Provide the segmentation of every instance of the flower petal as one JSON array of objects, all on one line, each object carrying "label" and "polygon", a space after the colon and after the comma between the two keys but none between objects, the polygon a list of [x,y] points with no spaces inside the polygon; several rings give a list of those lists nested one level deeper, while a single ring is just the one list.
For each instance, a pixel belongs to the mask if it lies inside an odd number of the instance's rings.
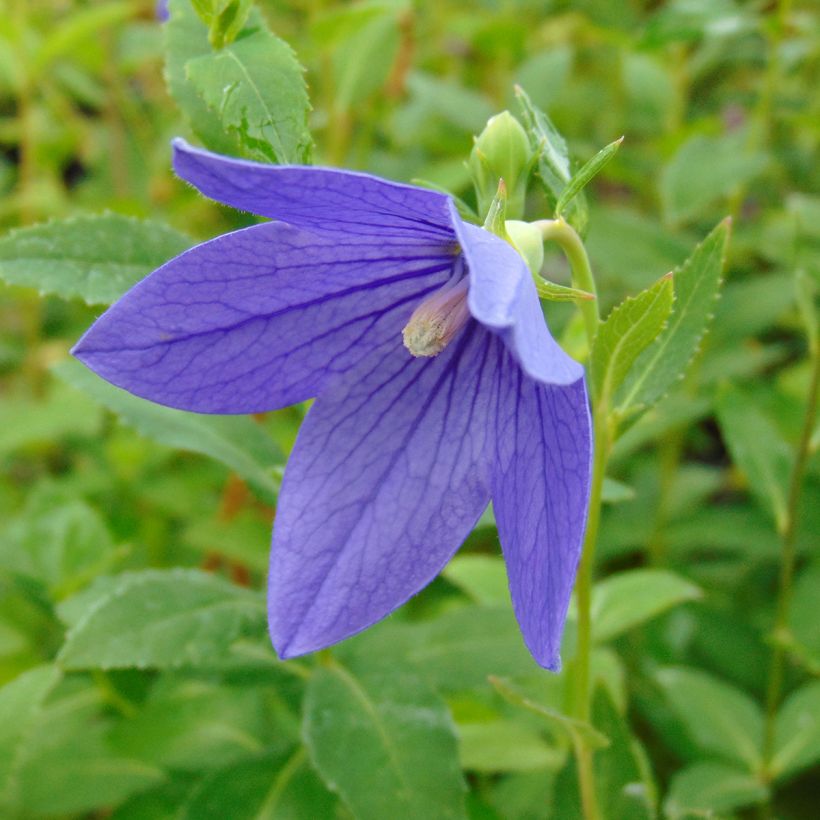
[{"label": "flower petal", "polygon": [[496,459],[492,481],[492,496],[497,526],[506,562],[514,609],[528,647],[541,666],[557,671],[560,665],[559,648],[584,533],[590,481],[591,438],[586,389],[582,379],[568,386],[544,385],[527,377],[518,367],[504,367],[498,396]]},{"label": "flower petal", "polygon": [[269,165],[227,157],[192,147],[180,138],[173,141],[175,172],[206,196],[235,208],[307,228],[319,228],[325,233],[341,234],[347,237],[361,233],[379,233],[386,237],[454,241],[447,197],[437,192],[392,182],[362,173],[312,166]]},{"label": "flower petal", "polygon": [[470,288],[468,302],[471,314],[480,322],[501,337],[514,357],[529,376],[548,384],[572,384],[584,375],[582,366],[565,353],[552,337],[547,327],[532,277],[524,260],[510,244],[486,230],[463,222],[453,206],[450,207],[453,224],[470,273]]},{"label": "flower petal", "polygon": [[344,372],[387,338],[400,345],[401,330],[419,300],[442,285],[450,275],[455,260],[447,247],[403,241],[398,244],[380,236],[328,237],[280,223],[266,223],[219,237],[178,256],[143,280],[99,318],[72,352],[105,379],[137,395],[178,408],[207,413],[250,413],[278,408],[314,396],[334,374]]},{"label": "flower petal", "polygon": [[401,347],[387,345],[318,399],[306,417],[287,467],[274,526],[269,595],[271,637],[280,657],[286,658],[316,650],[347,637],[387,615],[432,580],[470,532],[488,502],[493,430],[490,420],[496,389],[495,357],[490,352],[499,343],[473,320],[437,358],[415,360]]}]

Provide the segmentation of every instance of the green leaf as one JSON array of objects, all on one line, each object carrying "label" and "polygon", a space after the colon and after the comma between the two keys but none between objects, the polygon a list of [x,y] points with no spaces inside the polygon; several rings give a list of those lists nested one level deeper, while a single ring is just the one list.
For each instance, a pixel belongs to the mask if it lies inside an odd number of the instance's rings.
[{"label": "green leaf", "polygon": [[501,772],[515,772],[539,770],[554,768],[563,761],[563,753],[546,742],[544,738],[535,728],[507,720],[496,719],[492,721],[459,723],[457,727],[459,753],[462,769],[486,773]]},{"label": "green leaf", "polygon": [[135,793],[158,784],[163,778],[163,772],[155,766],[115,754],[107,743],[110,724],[98,689],[75,678],[67,680],[62,692],[58,690],[43,709],[27,739],[19,776],[19,805],[25,808],[25,816],[84,815],[96,809],[108,808]]},{"label": "green leaf", "polygon": [[118,583],[91,604],[85,616],[70,629],[58,660],[67,669],[149,667],[163,668],[215,664],[222,660],[234,642],[243,637],[263,630],[265,619],[264,604],[260,595],[198,570],[148,570],[120,575]]},{"label": "green leaf", "polygon": [[685,726],[691,739],[699,748],[736,762],[745,763],[749,770],[756,771],[761,761],[761,747],[763,735],[763,717],[759,706],[745,693],[703,672],[684,668],[668,668],[658,672],[658,679],[673,709]]},{"label": "green leaf", "polygon": [[434,620],[413,624],[383,623],[344,644],[344,654],[356,662],[364,662],[370,656],[405,668],[409,666],[431,680],[438,689],[445,692],[458,691],[485,686],[489,675],[512,677],[529,675],[540,671],[525,647],[517,624],[509,607],[466,606],[442,614]]},{"label": "green leaf", "polygon": [[623,415],[633,408],[638,409],[648,407],[656,403],[685,372],[689,363],[695,354],[708,327],[722,278],[725,256],[729,235],[729,221],[724,219],[695,250],[686,262],[674,272],[675,301],[666,329],[657,340],[638,357],[620,392],[618,412]]},{"label": "green leaf", "polygon": [[111,748],[123,756],[174,769],[194,771],[230,765],[241,759],[261,753],[269,740],[265,735],[266,719],[261,690],[248,687],[228,687],[198,680],[173,680],[155,688],[146,704],[133,716],[118,723],[110,734]]},{"label": "green leaf", "polygon": [[784,526],[787,514],[787,494],[793,458],[791,449],[774,423],[756,403],[753,396],[736,388],[728,387],[720,392],[716,407],[722,436],[728,447],[734,463],[743,473],[748,481],[751,491],[763,509],[772,515],[780,530]]},{"label": "green leaf", "polygon": [[212,51],[208,37],[208,28],[196,13],[189,0],[169,0],[168,6],[170,18],[163,26],[165,45],[165,76],[169,91],[189,123],[193,131],[208,149],[228,155],[240,155],[240,149],[235,134],[225,131],[219,114],[208,106],[187,76],[186,67],[189,61],[201,57],[211,55]]},{"label": "green leaf", "polygon": [[535,277],[535,283],[539,298],[551,301],[567,302],[590,301],[595,299],[595,295],[577,288],[557,284],[545,279],[539,275]]},{"label": "green leaf", "polygon": [[258,14],[254,14],[249,24],[238,39],[216,52],[189,59],[185,66],[186,75],[203,100],[217,115],[224,131],[235,138],[243,156],[259,161],[286,164],[304,164],[310,161],[312,141],[307,124],[307,116],[310,109],[303,71],[289,45],[268,30]]},{"label": "green leaf", "polygon": [[59,378],[83,392],[116,414],[141,434],[167,446],[202,454],[223,463],[252,484],[265,500],[274,501],[278,491],[278,480],[274,473],[283,463],[284,459],[279,449],[261,426],[248,417],[238,416],[218,416],[189,413],[162,406],[134,396],[105,382],[77,361],[59,363],[52,371]]},{"label": "green leaf", "polygon": [[136,283],[169,259],[190,247],[191,242],[187,237],[160,223],[135,219],[117,214],[108,213],[100,215],[86,215],[15,230],[0,240],[0,277],[9,284],[35,288],[42,294],[53,294],[66,299],[79,298],[90,304],[110,304]]},{"label": "green leaf", "polygon": [[562,192],[555,206],[554,216],[560,217],[569,204],[608,163],[615,156],[623,141],[623,136],[602,149],[576,172]]},{"label": "green leaf", "polygon": [[776,718],[774,750],[770,766],[771,773],[777,779],[783,779],[815,764],[820,760],[820,681],[813,681],[792,693],[782,705]]},{"label": "green leaf", "polygon": [[698,599],[702,594],[697,586],[669,571],[650,569],[637,569],[616,574],[601,581],[595,585],[592,598],[593,637],[598,642],[608,641],[682,603]]},{"label": "green leaf", "polygon": [[793,637],[794,645],[790,647],[812,673],[820,676],[820,621],[817,617],[817,591],[820,587],[820,566],[815,565],[805,569],[797,579],[791,603],[789,617],[789,626]]},{"label": "green leaf", "polygon": [[14,802],[14,794],[16,787],[14,780],[21,756],[21,748],[28,730],[36,718],[42,703],[57,682],[60,676],[59,670],[54,665],[44,665],[30,669],[0,688],[0,807]]},{"label": "green leaf", "polygon": [[802,269],[798,269],[795,275],[796,300],[805,329],[810,349],[816,349],[820,341],[820,324],[818,320],[817,298],[818,288],[818,282]]},{"label": "green leaf", "polygon": [[174,816],[174,820],[296,820],[313,820],[336,817],[336,799],[329,793],[309,764],[304,749],[300,748],[287,757],[280,755],[260,757],[244,761],[228,768],[218,770],[205,777]]},{"label": "green leaf", "polygon": [[511,603],[507,575],[503,559],[493,556],[473,554],[462,554],[453,558],[442,573],[443,577],[460,588],[477,603],[492,606],[509,607]]},{"label": "green leaf", "polygon": [[383,820],[388,817],[422,820],[429,818],[466,818],[464,806],[464,786],[458,761],[454,728],[445,704],[421,679],[392,668],[367,669],[356,675],[338,664],[316,670],[310,679],[304,704],[304,736],[312,761],[327,784],[339,792],[359,820]]},{"label": "green leaf", "polygon": [[[528,94],[520,86],[516,86],[515,91],[522,113],[523,124],[530,138],[531,146],[537,153],[536,170],[549,205],[554,209],[572,178],[572,171],[568,148],[564,139],[555,127],[546,113],[533,104]],[[565,218],[579,233],[583,235],[588,219],[588,210],[583,192],[578,192],[568,203]]]},{"label": "green leaf", "polygon": [[210,24],[209,31],[209,40],[214,48],[221,49],[227,44],[231,44],[244,27],[253,8],[253,0],[229,0],[221,5],[225,7],[215,15]]},{"label": "green leaf", "polygon": [[677,772],[672,779],[664,808],[669,819],[714,816],[713,813],[733,812],[738,809],[763,802],[768,796],[768,788],[748,772],[722,761],[700,761]]},{"label": "green leaf", "polygon": [[671,311],[674,298],[672,276],[666,275],[649,288],[635,297],[629,297],[612,310],[604,323],[599,327],[593,342],[590,358],[591,379],[593,394],[601,400],[608,402],[629,372],[638,357],[658,336],[664,327]]},{"label": "green leaf", "polygon": [[606,748],[609,744],[608,738],[588,723],[565,715],[550,707],[535,701],[508,680],[491,676],[490,681],[494,688],[508,701],[513,704],[524,708],[540,717],[553,728],[557,728],[571,740],[582,743],[593,749]]},{"label": "green leaf", "polygon": [[671,221],[678,222],[697,217],[718,199],[726,196],[761,173],[769,161],[764,153],[749,153],[745,147],[746,136],[743,132],[716,138],[698,135],[685,142],[662,172],[660,180],[660,191],[665,213]]}]

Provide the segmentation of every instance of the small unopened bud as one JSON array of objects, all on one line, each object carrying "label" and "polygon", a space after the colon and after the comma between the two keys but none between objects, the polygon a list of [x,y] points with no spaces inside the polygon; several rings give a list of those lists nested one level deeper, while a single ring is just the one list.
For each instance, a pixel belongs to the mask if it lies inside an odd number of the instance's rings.
[{"label": "small unopened bud", "polygon": [[464,326],[470,316],[467,301],[468,281],[465,277],[455,284],[448,284],[421,302],[402,331],[404,345],[414,357],[432,357],[441,352]]},{"label": "small unopened bud", "polygon": [[506,110],[489,119],[485,128],[476,139],[468,164],[477,193],[480,216],[485,216],[496,193],[500,178],[506,183],[508,196],[508,216],[515,218],[523,215],[525,193],[534,155],[526,132],[516,118]]}]

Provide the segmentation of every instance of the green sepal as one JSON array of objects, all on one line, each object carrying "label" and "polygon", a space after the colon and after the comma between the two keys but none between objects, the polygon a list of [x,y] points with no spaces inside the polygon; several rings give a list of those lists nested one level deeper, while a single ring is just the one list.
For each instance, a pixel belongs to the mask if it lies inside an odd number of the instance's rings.
[{"label": "green sepal", "polygon": [[569,183],[559,197],[555,207],[555,217],[558,218],[572,201],[615,155],[619,149],[624,139],[623,136],[611,143],[601,150],[578,170],[572,177]]}]

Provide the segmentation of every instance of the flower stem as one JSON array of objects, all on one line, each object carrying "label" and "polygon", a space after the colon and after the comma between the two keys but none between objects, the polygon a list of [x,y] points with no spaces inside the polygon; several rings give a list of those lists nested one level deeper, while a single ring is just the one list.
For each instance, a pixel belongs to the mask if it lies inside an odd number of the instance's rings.
[{"label": "flower stem", "polygon": [[[596,404],[592,412],[594,449],[589,508],[576,587],[576,599],[578,614],[578,632],[574,671],[573,717],[585,722],[590,722],[592,697],[591,674],[592,631],[591,618],[591,602],[595,549],[600,521],[603,486],[612,439],[608,403],[604,401]],[[553,220],[541,220],[533,223],[540,229],[543,239],[555,241],[561,248],[570,263],[574,287],[597,296],[596,284],[583,242],[575,230],[563,218]],[[574,744],[583,814],[585,820],[598,820],[601,816],[596,793],[593,750],[585,740],[580,739]],[[600,322],[599,305],[596,299],[579,302],[590,350]]]},{"label": "flower stem", "polygon": [[814,343],[810,345],[811,363],[811,378],[803,426],[790,479],[789,492],[785,518],[781,530],[781,561],[779,587],[773,633],[774,641],[768,679],[763,751],[763,775],[766,780],[770,779],[772,773],[768,771],[774,750],[775,723],[785,675],[786,649],[784,638],[788,632],[788,623],[796,561],[796,535],[799,507],[805,469],[808,461],[817,410],[820,387],[820,344]]},{"label": "flower stem", "polygon": [[[554,220],[541,220],[531,223],[540,229],[543,239],[554,241],[561,247],[571,266],[574,287],[597,296],[596,284],[585,248],[581,239],[575,230],[562,217]],[[578,302],[584,320],[587,337],[590,347],[600,323],[599,307],[596,299]]]}]

